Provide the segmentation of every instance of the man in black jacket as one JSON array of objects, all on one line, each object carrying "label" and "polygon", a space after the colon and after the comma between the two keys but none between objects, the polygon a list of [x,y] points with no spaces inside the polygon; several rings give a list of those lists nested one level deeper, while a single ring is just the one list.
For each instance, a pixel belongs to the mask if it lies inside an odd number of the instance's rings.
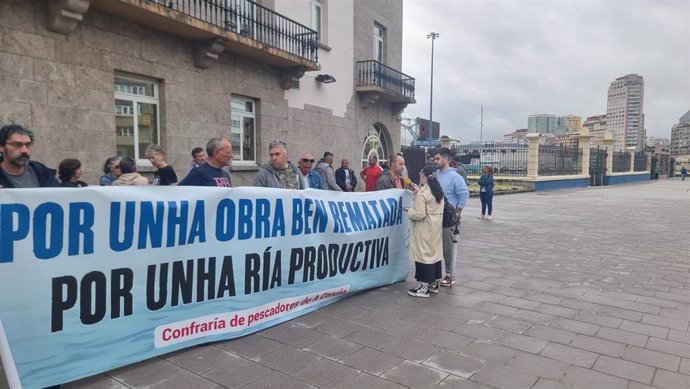
[{"label": "man in black jacket", "polygon": [[357,184],[357,180],[353,170],[349,168],[349,161],[346,159],[341,159],[341,167],[335,171],[335,177],[337,185],[345,192],[354,192]]},{"label": "man in black jacket", "polygon": [[60,185],[55,176],[57,172],[53,169],[50,169],[41,163],[30,160],[34,137],[32,131],[16,124],[4,125],[0,130],[0,151],[2,154],[2,160],[0,163],[0,188],[25,188],[48,187],[55,187]]}]

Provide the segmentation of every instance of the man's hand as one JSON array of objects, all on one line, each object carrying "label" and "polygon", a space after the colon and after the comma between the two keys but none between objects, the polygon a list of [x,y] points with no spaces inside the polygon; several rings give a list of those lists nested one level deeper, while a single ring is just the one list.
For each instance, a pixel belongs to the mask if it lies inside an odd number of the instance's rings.
[{"label": "man's hand", "polygon": [[459,220],[461,217],[462,209],[458,208],[456,208],[455,211],[458,218]]}]

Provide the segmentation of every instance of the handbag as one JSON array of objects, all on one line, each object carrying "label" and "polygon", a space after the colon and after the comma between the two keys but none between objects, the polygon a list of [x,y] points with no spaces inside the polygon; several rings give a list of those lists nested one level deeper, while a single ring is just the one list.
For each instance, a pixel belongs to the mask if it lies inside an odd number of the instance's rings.
[{"label": "handbag", "polygon": [[443,217],[442,228],[449,228],[457,226],[459,223],[459,219],[455,211],[455,208],[450,204],[444,195],[444,206]]}]

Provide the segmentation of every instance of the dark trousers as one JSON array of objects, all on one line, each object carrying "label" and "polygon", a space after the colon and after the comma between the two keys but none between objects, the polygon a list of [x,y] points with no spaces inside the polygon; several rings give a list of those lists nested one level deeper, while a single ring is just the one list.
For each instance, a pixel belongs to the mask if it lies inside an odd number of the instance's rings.
[{"label": "dark trousers", "polygon": [[482,215],[485,215],[488,207],[488,215],[492,215],[492,205],[493,193],[484,192],[480,192],[480,196],[482,211]]}]

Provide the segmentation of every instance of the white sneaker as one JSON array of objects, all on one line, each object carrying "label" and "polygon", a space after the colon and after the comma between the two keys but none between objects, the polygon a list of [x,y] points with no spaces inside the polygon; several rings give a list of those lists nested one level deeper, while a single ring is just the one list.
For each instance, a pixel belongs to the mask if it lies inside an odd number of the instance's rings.
[{"label": "white sneaker", "polygon": [[491,215],[487,215],[486,218],[486,220],[491,220],[492,218],[492,216]]},{"label": "white sneaker", "polygon": [[485,219],[485,217],[486,216],[482,215],[476,218],[480,219]]}]

